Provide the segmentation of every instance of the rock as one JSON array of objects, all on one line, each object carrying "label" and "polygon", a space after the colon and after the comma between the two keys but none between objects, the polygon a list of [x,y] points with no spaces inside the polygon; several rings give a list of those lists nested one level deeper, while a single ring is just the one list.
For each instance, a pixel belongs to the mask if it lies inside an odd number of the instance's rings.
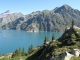
[{"label": "rock", "polygon": [[44,43],[47,44],[49,44],[49,42]]},{"label": "rock", "polygon": [[78,57],[80,56],[80,49],[72,49],[71,53],[75,56]]},{"label": "rock", "polygon": [[5,56],[1,56],[0,59],[3,59],[4,57]]},{"label": "rock", "polygon": [[22,60],[24,59],[19,59]]},{"label": "rock", "polygon": [[66,60],[70,60],[70,59],[73,55],[67,52],[64,53],[60,56]]},{"label": "rock", "polygon": [[80,28],[75,25],[74,24],[73,28],[78,29],[80,29]]},{"label": "rock", "polygon": [[62,59],[66,60],[70,60],[73,55],[69,53],[67,51],[57,56],[52,60],[56,59],[55,58],[59,60],[64,60]]},{"label": "rock", "polygon": [[71,44],[72,43],[70,39],[69,41],[68,39],[67,44]]}]

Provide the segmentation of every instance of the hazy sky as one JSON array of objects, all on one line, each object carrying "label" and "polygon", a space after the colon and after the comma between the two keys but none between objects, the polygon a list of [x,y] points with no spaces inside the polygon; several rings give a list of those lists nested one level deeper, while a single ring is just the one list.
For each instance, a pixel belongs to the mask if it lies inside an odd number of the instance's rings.
[{"label": "hazy sky", "polygon": [[55,9],[53,8],[61,6],[65,4],[66,4],[72,7],[72,8],[80,10],[80,0],[0,0],[0,13],[5,12],[7,10],[9,10],[13,12],[20,12],[24,14],[28,14],[32,12],[46,10],[44,9],[50,10]]}]

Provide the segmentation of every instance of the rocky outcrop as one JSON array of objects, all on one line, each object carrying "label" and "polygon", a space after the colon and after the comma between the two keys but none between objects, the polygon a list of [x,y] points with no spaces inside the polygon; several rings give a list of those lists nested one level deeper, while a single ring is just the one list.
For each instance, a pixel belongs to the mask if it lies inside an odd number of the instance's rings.
[{"label": "rocky outcrop", "polygon": [[59,60],[64,60],[62,59],[66,60],[70,60],[73,56],[78,57],[80,57],[80,49],[72,49],[70,53],[68,52],[67,51],[61,54],[51,58],[50,60],[58,59]]},{"label": "rocky outcrop", "polygon": [[71,52],[74,56],[79,57],[80,55],[80,49],[72,49]]}]

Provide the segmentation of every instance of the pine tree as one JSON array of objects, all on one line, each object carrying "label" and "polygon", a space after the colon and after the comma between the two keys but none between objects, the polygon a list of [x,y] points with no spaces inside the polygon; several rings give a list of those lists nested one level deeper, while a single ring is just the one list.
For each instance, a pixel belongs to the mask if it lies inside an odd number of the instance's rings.
[{"label": "pine tree", "polygon": [[21,52],[21,55],[24,56],[26,55],[26,52],[24,48],[23,48]]},{"label": "pine tree", "polygon": [[52,36],[52,41],[55,40],[54,33]]},{"label": "pine tree", "polygon": [[29,54],[31,54],[34,48],[34,47],[31,43],[31,46],[29,46],[28,53]]},{"label": "pine tree", "polygon": [[16,55],[15,52],[13,52],[12,57],[13,59]]},{"label": "pine tree", "polygon": [[66,27],[65,30],[66,32],[69,26],[68,22],[66,22],[65,27]]},{"label": "pine tree", "polygon": [[29,45],[28,54],[32,53],[31,52],[31,47]]},{"label": "pine tree", "polygon": [[46,42],[50,42],[49,38],[45,36],[44,45]]},{"label": "pine tree", "polygon": [[47,40],[47,37],[45,36],[44,44]]},{"label": "pine tree", "polygon": [[15,55],[18,56],[20,56],[20,52],[19,49],[16,49],[15,51]]},{"label": "pine tree", "polygon": [[72,22],[72,29],[75,24],[76,26],[76,23],[73,19]]},{"label": "pine tree", "polygon": [[19,54],[21,57],[21,48],[19,48]]}]

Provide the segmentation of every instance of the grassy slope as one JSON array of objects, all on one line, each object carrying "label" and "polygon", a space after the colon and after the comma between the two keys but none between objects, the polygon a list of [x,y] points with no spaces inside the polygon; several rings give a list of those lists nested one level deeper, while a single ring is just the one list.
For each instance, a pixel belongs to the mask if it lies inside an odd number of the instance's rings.
[{"label": "grassy slope", "polygon": [[[75,49],[75,48],[79,48],[80,47],[80,29],[76,29],[74,28],[73,29],[71,28],[71,29],[69,29],[69,30],[64,32],[64,34],[62,35],[62,37],[59,39],[59,41],[53,41],[53,42],[51,42],[48,45],[43,45],[44,48],[42,48],[42,50],[39,50],[34,54],[30,56],[26,60],[28,59],[28,60],[44,60],[44,59],[50,59],[50,57],[55,56],[55,55],[58,55],[66,51],[70,52],[72,48],[73,49],[74,48]],[[66,43],[67,41],[68,40],[71,39],[72,43],[69,45]],[[42,51],[42,55],[39,57],[39,55],[38,56],[36,54],[37,54]],[[76,58],[74,59],[75,60],[75,59],[78,59],[79,60],[80,58]],[[73,58],[71,60],[73,60]],[[32,59],[29,59],[32,58]],[[77,32],[79,32],[77,33]],[[45,51],[43,52],[43,51]],[[35,57],[33,58],[33,57]],[[61,40],[60,39],[61,39]],[[39,57],[39,58],[38,58]],[[38,59],[37,58],[38,58]]]}]

